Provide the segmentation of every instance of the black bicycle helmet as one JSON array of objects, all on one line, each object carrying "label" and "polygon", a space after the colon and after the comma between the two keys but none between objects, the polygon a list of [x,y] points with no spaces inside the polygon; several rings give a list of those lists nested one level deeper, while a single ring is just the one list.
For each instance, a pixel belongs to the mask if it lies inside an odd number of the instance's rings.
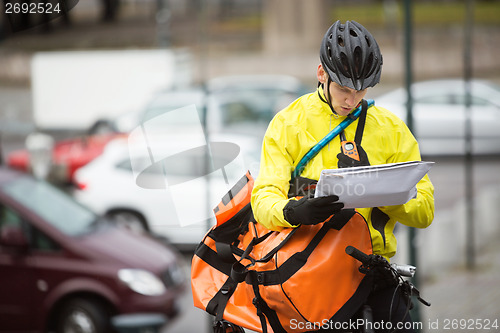
[{"label": "black bicycle helmet", "polygon": [[337,20],[328,30],[322,40],[320,51],[320,60],[322,65],[329,75],[330,80],[344,86],[357,90],[363,90],[368,87],[373,87],[380,81],[381,71],[383,60],[378,44],[369,31],[360,24],[354,21],[348,21],[344,24]]}]

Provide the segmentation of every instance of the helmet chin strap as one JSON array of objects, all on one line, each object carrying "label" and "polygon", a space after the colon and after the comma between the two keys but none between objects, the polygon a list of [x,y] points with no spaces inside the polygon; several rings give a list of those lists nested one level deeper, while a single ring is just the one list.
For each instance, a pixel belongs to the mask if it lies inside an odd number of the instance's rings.
[{"label": "helmet chin strap", "polygon": [[318,90],[318,95],[321,101],[322,101],[328,105],[334,115],[338,116],[338,114],[334,109],[330,101],[331,101],[331,98],[329,88],[331,81],[329,75],[327,81],[327,85],[326,94],[325,92],[325,88],[324,83],[318,82],[318,87],[321,86],[325,95],[326,99],[326,101],[321,95]]},{"label": "helmet chin strap", "polygon": [[[337,117],[339,116],[337,112],[334,109],[330,101],[331,101],[331,98],[329,89],[326,89],[326,94],[325,91],[324,84],[325,83],[318,82],[318,87],[322,86],[323,91],[325,94],[326,100],[323,97],[318,90],[318,95],[321,101],[327,104],[330,108],[333,114]],[[327,86],[329,87],[331,82],[332,82],[328,76],[327,82]],[[361,105],[361,101],[360,101],[356,107],[358,107]],[[351,114],[350,112],[348,116],[350,116],[352,115],[352,111]]]}]

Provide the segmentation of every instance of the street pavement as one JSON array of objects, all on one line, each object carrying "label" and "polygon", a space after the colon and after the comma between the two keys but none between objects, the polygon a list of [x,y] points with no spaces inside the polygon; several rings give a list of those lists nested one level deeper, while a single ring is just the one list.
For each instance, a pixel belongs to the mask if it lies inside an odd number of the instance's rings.
[{"label": "street pavement", "polygon": [[422,322],[425,332],[433,333],[442,332],[500,332],[500,290],[499,286],[500,280],[500,242],[491,242],[477,255],[475,268],[471,271],[461,266],[448,270],[431,281],[426,281],[420,291],[424,298],[432,303],[431,307],[422,309]]}]

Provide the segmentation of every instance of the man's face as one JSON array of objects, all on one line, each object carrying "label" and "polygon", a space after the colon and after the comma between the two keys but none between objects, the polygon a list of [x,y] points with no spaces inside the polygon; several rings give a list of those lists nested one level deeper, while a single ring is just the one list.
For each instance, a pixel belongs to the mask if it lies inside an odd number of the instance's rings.
[{"label": "man's face", "polygon": [[[330,101],[333,108],[339,115],[344,116],[348,115],[359,103],[364,97],[366,95],[367,89],[359,91],[338,84],[334,82],[330,82],[330,84],[328,88],[330,93]],[[318,80],[326,86],[328,79],[328,75],[320,63],[317,72],[317,76]]]},{"label": "man's face", "polygon": [[329,87],[330,95],[330,101],[333,108],[339,115],[343,116],[347,116],[359,103],[364,97],[366,95],[367,89],[359,91],[340,85],[334,82],[331,82]]}]

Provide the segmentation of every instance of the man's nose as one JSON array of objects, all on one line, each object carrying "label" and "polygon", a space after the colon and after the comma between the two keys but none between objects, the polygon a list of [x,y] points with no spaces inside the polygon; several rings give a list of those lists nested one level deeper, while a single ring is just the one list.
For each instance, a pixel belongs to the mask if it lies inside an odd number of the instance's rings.
[{"label": "man's nose", "polygon": [[353,93],[348,93],[346,96],[345,102],[349,105],[347,106],[354,106],[356,97],[356,92],[351,92]]}]

